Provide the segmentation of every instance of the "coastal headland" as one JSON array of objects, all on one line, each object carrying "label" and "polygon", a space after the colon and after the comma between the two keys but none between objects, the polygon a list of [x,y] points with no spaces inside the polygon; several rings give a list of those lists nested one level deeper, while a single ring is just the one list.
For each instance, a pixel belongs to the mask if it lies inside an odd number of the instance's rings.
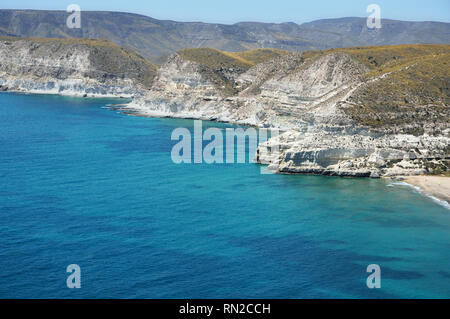
[{"label": "coastal headland", "polygon": [[[171,55],[160,65],[152,64],[134,50],[119,46],[106,40],[82,39],[28,39],[13,37],[0,38],[0,90],[31,93],[43,93],[94,97],[109,96],[126,97],[132,100],[125,108],[135,115],[199,119],[277,129],[283,133],[259,145],[256,158],[259,163],[268,165],[278,173],[291,174],[313,174],[348,177],[382,177],[438,175],[448,172],[450,167],[450,67],[450,45],[404,45],[345,48],[313,51],[291,52],[275,49],[256,49],[239,52],[229,52],[208,48],[185,49]],[[423,188],[432,182],[426,181]]]}]

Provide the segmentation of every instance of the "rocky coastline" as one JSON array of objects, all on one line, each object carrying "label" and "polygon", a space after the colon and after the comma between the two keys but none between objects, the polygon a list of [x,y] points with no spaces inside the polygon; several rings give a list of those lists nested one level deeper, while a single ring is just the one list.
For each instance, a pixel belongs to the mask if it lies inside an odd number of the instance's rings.
[{"label": "rocky coastline", "polygon": [[[450,164],[450,127],[445,118],[450,112],[447,104],[444,109],[444,118],[442,122],[422,123],[418,122],[418,126],[425,127],[423,134],[411,134],[411,124],[407,120],[394,126],[371,127],[358,124],[345,110],[353,104],[361,89],[388,78],[389,74],[383,73],[367,80],[362,78],[370,68],[345,52],[333,52],[310,58],[300,53],[284,55],[257,65],[241,73],[235,72],[232,79],[239,92],[231,96],[224,94],[204,74],[199,63],[185,59],[176,53],[158,71],[151,89],[133,101],[130,106],[143,116],[156,116],[177,117],[210,120],[268,128],[277,128],[285,132],[259,145],[256,161],[262,164],[267,164],[276,172],[286,174],[317,174],[331,176],[380,178],[412,175],[435,174],[448,171]],[[271,149],[280,150],[273,155]],[[427,128],[430,123],[433,127]]]},{"label": "rocky coastline", "polygon": [[[450,46],[440,45],[340,49],[324,51],[293,53],[255,50],[241,55],[202,49],[174,54],[160,67],[153,66],[137,54],[106,42],[85,40],[78,42],[51,40],[40,41],[3,39],[0,43],[0,90],[93,97],[120,97],[133,99],[125,108],[128,112],[141,116],[185,118],[208,120],[282,130],[281,134],[259,145],[256,160],[281,174],[313,174],[348,177],[382,177],[413,176],[448,172],[450,165],[450,102],[448,94],[449,69],[438,64],[450,62]],[[416,88],[414,85],[404,86],[402,81],[421,80],[430,63],[443,71]]]}]

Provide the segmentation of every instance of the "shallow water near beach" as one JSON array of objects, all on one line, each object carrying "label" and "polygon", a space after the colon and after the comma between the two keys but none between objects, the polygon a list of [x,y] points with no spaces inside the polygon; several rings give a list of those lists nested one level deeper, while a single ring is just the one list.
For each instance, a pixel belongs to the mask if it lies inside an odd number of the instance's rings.
[{"label": "shallow water near beach", "polygon": [[[159,119],[128,116],[103,108],[118,100],[73,98],[56,96],[1,93],[0,99],[0,298],[368,298],[450,298],[450,211],[411,188],[384,180],[332,178],[313,176],[264,175],[257,164],[173,164],[170,151],[176,142],[171,140],[171,132],[178,127],[194,128],[191,120]],[[81,268],[81,289],[68,289],[66,267],[77,263]],[[377,263],[381,268],[381,289],[368,289],[366,267]],[[203,122],[203,127],[233,127],[225,124]]]}]

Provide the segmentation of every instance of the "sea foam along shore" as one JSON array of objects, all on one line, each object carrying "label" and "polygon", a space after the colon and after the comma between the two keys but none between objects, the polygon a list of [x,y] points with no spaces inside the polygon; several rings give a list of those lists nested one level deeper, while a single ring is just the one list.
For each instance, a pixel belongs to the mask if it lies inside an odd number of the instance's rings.
[{"label": "sea foam along shore", "polygon": [[397,178],[395,179],[399,181],[404,182],[404,185],[410,186],[414,188],[419,192],[431,198],[446,208],[450,209],[450,177],[440,176],[404,176],[406,177]]},{"label": "sea foam along shore", "polygon": [[[153,110],[146,106],[138,103],[133,100],[130,102],[121,104],[122,108],[120,110],[126,113],[136,116],[154,118],[163,118],[186,119],[209,121],[249,127],[261,128],[265,128],[264,125],[253,119],[236,120],[232,117],[225,114],[205,115],[201,110],[197,111],[181,111],[173,112],[166,110]],[[289,130],[289,128],[278,126],[270,129],[278,131],[280,133]]]},{"label": "sea foam along shore", "polygon": [[[41,89],[31,89],[27,90],[21,89],[8,89],[0,91],[0,92],[11,93],[25,94],[48,95],[55,95],[68,97],[87,98],[105,98],[118,99],[122,99],[133,100],[133,94],[121,94],[109,93],[105,94],[101,93],[87,93],[83,91],[69,90],[62,91]],[[132,103],[129,102],[125,104]]]}]

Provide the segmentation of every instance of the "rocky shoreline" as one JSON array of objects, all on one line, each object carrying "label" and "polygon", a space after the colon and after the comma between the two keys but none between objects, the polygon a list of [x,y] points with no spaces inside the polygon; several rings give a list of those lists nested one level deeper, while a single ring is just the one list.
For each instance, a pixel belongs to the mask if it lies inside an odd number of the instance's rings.
[{"label": "rocky shoreline", "polygon": [[[315,174],[329,176],[356,177],[370,177],[374,178],[413,175],[422,175],[437,172],[446,171],[450,163],[450,158],[445,150],[448,145],[448,141],[439,137],[427,136],[416,137],[408,135],[385,135],[377,137],[362,134],[348,135],[315,132],[303,134],[291,131],[283,134],[278,137],[260,145],[258,151],[260,163],[274,163],[273,155],[270,149],[280,149],[279,160],[274,169],[281,173],[302,174]],[[425,155],[425,150],[433,150]],[[419,148],[423,149],[421,154]]]},{"label": "rocky shoreline", "polygon": [[[0,90],[91,97],[114,97],[131,98],[133,102],[121,107],[122,111],[140,116],[184,118],[206,120],[280,130],[281,134],[259,145],[255,160],[280,174],[313,174],[348,177],[388,177],[439,174],[450,170],[450,100],[444,87],[450,80],[449,69],[444,65],[450,57],[450,46],[404,46],[345,49],[298,53],[263,50],[238,54],[209,49],[191,49],[173,55],[157,69],[134,53],[102,41],[61,42],[54,40],[7,40],[0,41]],[[431,69],[435,78],[430,88],[424,87],[425,81],[417,89],[412,85],[403,86]],[[415,54],[405,58],[412,49]],[[383,63],[387,65],[386,70],[379,66]],[[99,51],[103,57],[99,61]]]},{"label": "rocky shoreline", "polygon": [[[180,55],[174,55],[158,71],[152,88],[143,95],[134,100],[130,107],[136,109],[140,115],[211,120],[258,127],[280,129],[284,133],[259,145],[256,161],[262,164],[268,164],[270,169],[282,174],[316,174],[330,176],[357,177],[369,177],[373,178],[412,175],[435,174],[450,169],[450,126],[444,122],[433,122],[433,128],[419,135],[409,134],[411,122],[384,128],[373,128],[356,123],[344,110],[351,105],[361,89],[389,78],[389,73],[384,73],[368,80],[362,80],[360,76],[368,71],[368,67],[346,53],[333,52],[309,60],[299,53],[285,55],[257,65],[242,73],[229,71],[227,75],[239,92],[231,96],[222,94],[204,73],[199,63],[187,59]],[[280,150],[275,155],[271,149]]]}]

